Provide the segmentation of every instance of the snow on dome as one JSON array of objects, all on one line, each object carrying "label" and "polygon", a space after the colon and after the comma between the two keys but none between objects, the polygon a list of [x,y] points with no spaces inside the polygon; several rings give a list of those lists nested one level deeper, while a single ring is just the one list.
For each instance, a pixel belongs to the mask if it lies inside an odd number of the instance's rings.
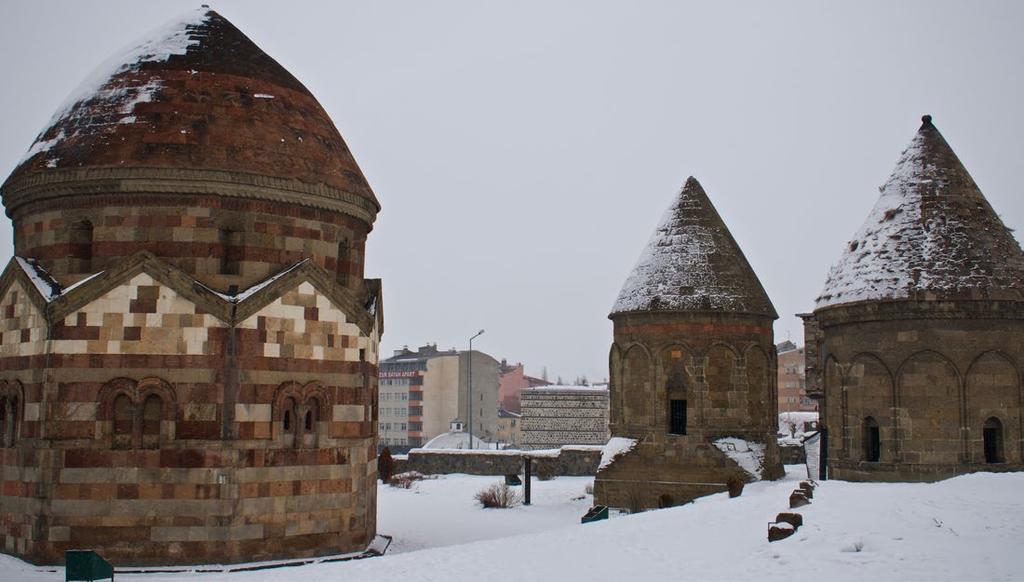
[{"label": "snow on dome", "polygon": [[[159,81],[132,78],[122,74],[139,69],[145,63],[165,61],[173,55],[182,55],[199,42],[190,32],[205,23],[212,13],[208,8],[200,8],[183,15],[154,30],[115,54],[96,68],[64,101],[20,161],[19,165],[38,153],[46,152],[68,137],[64,127],[93,127],[98,121],[91,114],[92,109],[84,106],[90,102],[103,102],[109,105],[104,110],[115,113],[107,119],[99,121],[102,125],[135,122],[135,118],[132,114],[136,104],[151,101],[155,93],[160,87]],[[57,125],[63,126],[56,136],[48,139],[44,137]]]},{"label": "snow on dome", "polygon": [[1016,240],[997,215],[946,141],[926,116],[923,125],[902,154],[890,178],[880,189],[881,195],[866,220],[846,247],[839,261],[831,270],[821,294],[816,301],[817,308],[868,300],[906,299],[924,293],[944,298],[1024,299],[1024,257]]},{"label": "snow on dome", "polygon": [[[468,433],[464,432],[446,432],[435,437],[422,446],[422,449],[435,449],[448,450],[469,449],[470,437]],[[473,435],[473,450],[486,450],[494,447],[494,444],[483,440]]]},{"label": "snow on dome", "polygon": [[777,315],[757,277],[698,181],[691,176],[663,217],[621,290],[612,310],[613,314],[637,311],[726,311],[767,315],[775,319]]}]

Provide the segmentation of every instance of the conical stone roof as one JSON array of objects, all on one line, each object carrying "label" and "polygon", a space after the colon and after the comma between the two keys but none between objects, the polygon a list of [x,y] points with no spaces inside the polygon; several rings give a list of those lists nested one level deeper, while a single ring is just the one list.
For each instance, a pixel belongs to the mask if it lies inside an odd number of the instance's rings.
[{"label": "conical stone roof", "polygon": [[691,176],[663,217],[625,283],[612,310],[612,315],[629,312],[733,312],[777,318],[777,313],[755,273],[698,181]]},{"label": "conical stone roof", "polygon": [[205,7],[164,25],[105,62],[72,93],[44,128],[3,187],[6,205],[12,185],[22,179],[79,169],[112,168],[146,168],[227,171],[301,182],[317,196],[361,202],[374,214],[380,206],[343,139],[322,106],[298,80],[221,15]]},{"label": "conical stone roof", "polygon": [[1012,233],[1002,222],[929,116],[925,116],[921,127],[901,156],[891,176],[881,189],[881,196],[861,228],[847,244],[839,261],[831,270],[822,293],[815,302],[818,308],[869,300],[931,299],[1024,299],[1024,255]]}]

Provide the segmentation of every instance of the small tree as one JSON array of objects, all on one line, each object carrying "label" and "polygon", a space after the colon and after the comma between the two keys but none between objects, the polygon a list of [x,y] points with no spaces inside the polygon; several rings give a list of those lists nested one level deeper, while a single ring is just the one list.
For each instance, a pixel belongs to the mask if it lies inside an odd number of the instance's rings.
[{"label": "small tree", "polygon": [[390,451],[389,447],[385,447],[381,452],[378,458],[378,473],[383,483],[388,483],[393,475],[394,469],[394,460]]}]

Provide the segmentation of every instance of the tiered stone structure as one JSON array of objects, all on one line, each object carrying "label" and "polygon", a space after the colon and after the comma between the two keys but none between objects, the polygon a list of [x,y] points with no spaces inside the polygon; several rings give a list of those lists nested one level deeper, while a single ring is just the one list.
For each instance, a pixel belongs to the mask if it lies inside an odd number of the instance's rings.
[{"label": "tiered stone structure", "polygon": [[4,435],[0,458],[0,549],[35,563],[60,564],[67,548],[93,547],[118,566],[247,561],[363,551],[375,534],[376,479],[375,444],[378,343],[383,323],[380,282],[362,278],[363,248],[379,206],[335,126],[304,86],[219,14],[205,8],[165,27],[96,75],[62,107],[2,187],[3,201],[14,225],[16,255],[0,276],[0,404]]},{"label": "tiered stone structure", "polygon": [[878,202],[830,274],[813,314],[806,315],[808,393],[823,400],[821,421],[828,433],[827,464],[830,477],[856,481],[929,481],[978,470],[1024,470],[1021,369],[1024,358],[1024,259],[1020,246],[927,115],[881,192]]},{"label": "tiered stone structure", "polygon": [[609,440],[609,401],[607,388],[587,386],[568,386],[550,385],[525,389],[520,392],[521,411],[521,446],[524,450],[557,448],[566,445],[603,445]]},{"label": "tiered stone structure", "polygon": [[621,292],[610,316],[614,325],[614,341],[610,353],[610,435],[637,440],[637,445],[600,470],[595,481],[595,502],[616,507],[647,508],[681,504],[699,496],[725,490],[727,481],[734,476],[746,477],[740,466],[714,444],[716,440],[734,436],[764,449],[763,462],[759,477],[774,479],[783,475],[775,435],[777,427],[776,357],[772,325],[778,315],[743,254],[697,180],[691,177],[667,212]]}]

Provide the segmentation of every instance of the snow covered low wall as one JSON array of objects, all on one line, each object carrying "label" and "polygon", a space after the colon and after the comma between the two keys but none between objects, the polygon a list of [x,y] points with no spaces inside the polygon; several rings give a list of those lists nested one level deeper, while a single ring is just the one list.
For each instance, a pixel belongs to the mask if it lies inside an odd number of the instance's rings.
[{"label": "snow covered low wall", "polygon": [[567,476],[591,476],[596,474],[601,458],[601,446],[566,446],[559,449],[526,451],[516,450],[466,450],[412,449],[404,459],[395,458],[395,472],[416,471],[425,474],[446,474],[459,473],[475,475],[502,475],[523,473],[523,458],[528,456],[533,459],[533,474],[538,475]]}]

